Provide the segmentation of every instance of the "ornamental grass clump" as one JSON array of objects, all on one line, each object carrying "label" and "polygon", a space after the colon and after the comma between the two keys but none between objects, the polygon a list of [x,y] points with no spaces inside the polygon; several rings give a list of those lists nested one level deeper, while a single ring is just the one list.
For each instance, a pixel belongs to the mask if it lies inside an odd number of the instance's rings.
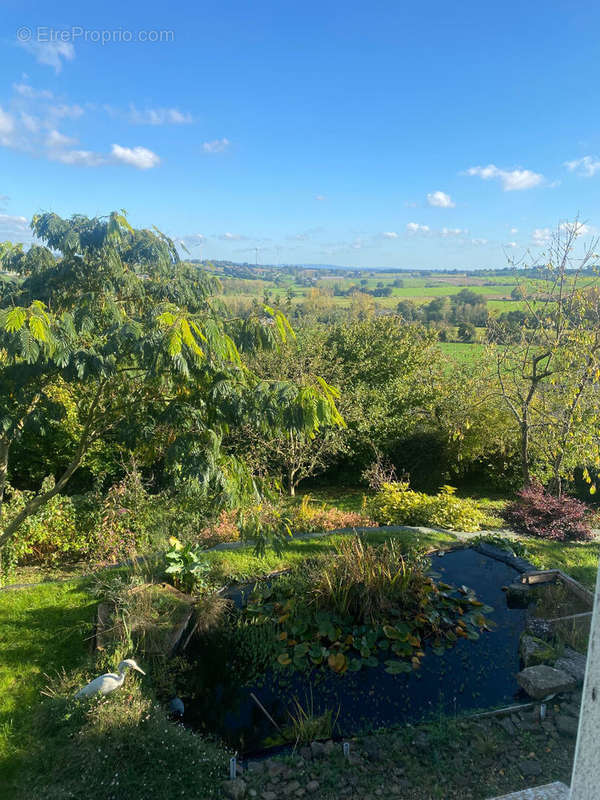
[{"label": "ornamental grass clump", "polygon": [[454,530],[473,532],[481,529],[488,518],[477,502],[471,499],[459,498],[455,495],[456,489],[450,486],[443,486],[437,494],[433,495],[411,490],[407,482],[385,483],[368,504],[369,513],[380,525],[391,525],[431,526]]},{"label": "ornamental grass clump", "polygon": [[391,540],[376,548],[363,542],[359,536],[353,536],[341,540],[337,546],[335,555],[324,563],[314,564],[310,570],[309,601],[317,608],[348,616],[360,623],[372,623],[379,620],[394,609],[404,609],[407,614],[417,609],[430,590],[431,582],[426,572],[427,559],[416,551],[403,557],[397,542]]},{"label": "ornamental grass clump", "polygon": [[534,484],[523,489],[519,492],[515,501],[504,510],[503,515],[506,522],[517,532],[530,536],[558,541],[587,540],[592,538],[590,523],[591,510],[586,504],[574,498],[564,495],[557,497],[546,492],[540,484]]}]

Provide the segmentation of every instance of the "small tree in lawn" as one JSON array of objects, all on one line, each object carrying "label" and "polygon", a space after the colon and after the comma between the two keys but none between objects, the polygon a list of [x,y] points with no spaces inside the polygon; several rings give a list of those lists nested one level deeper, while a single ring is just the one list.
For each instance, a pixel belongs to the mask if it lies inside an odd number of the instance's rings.
[{"label": "small tree in lawn", "polygon": [[[520,294],[527,311],[527,325],[520,328],[518,339],[500,323],[490,322],[491,354],[495,361],[500,394],[511,413],[519,432],[523,482],[527,487],[535,477],[550,483],[552,490],[560,495],[564,479],[570,477],[576,465],[600,465],[600,453],[597,426],[600,419],[600,398],[597,385],[600,378],[600,299],[592,273],[599,241],[595,238],[578,252],[579,237],[584,233],[585,227],[577,221],[559,225],[552,238],[540,278],[529,282]],[[517,277],[517,287],[522,285]]]}]

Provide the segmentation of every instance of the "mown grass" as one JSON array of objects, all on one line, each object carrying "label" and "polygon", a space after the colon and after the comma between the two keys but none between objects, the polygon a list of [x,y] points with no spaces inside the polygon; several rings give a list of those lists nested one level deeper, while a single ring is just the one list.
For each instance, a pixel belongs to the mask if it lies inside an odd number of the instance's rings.
[{"label": "mown grass", "polygon": [[574,578],[591,590],[595,588],[600,554],[600,541],[580,542],[560,542],[529,538],[522,538],[529,552],[528,559],[540,569],[560,569]]},{"label": "mown grass", "polygon": [[0,787],[9,783],[19,762],[19,757],[26,745],[31,723],[31,709],[40,699],[40,691],[47,681],[46,677],[64,668],[70,670],[80,667],[89,659],[90,645],[95,603],[85,589],[88,581],[79,579],[68,583],[54,583],[29,589],[0,592]]},{"label": "mown grass", "polygon": [[[342,534],[302,539],[298,538],[289,540],[281,554],[269,551],[263,556],[257,556],[251,547],[247,547],[231,550],[210,551],[206,553],[206,557],[212,568],[211,573],[213,579],[217,582],[245,581],[293,566],[304,559],[326,553],[332,550]],[[456,537],[450,533],[430,531],[415,535],[414,531],[399,529],[392,534],[388,531],[379,531],[375,529],[366,534],[366,540],[372,544],[380,544],[392,537],[405,549],[417,545],[429,550],[456,541]]]}]

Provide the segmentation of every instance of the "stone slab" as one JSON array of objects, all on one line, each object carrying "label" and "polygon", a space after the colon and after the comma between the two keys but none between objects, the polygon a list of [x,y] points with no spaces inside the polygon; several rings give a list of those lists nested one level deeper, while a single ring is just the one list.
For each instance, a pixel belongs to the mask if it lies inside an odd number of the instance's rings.
[{"label": "stone slab", "polygon": [[555,661],[554,666],[555,668],[566,672],[576,679],[579,685],[582,685],[585,677],[586,665],[586,656],[567,647],[563,655]]},{"label": "stone slab", "polygon": [[532,698],[540,700],[550,695],[566,692],[576,688],[577,682],[571,675],[561,670],[556,669],[542,663],[541,665],[531,666],[523,670],[516,675],[517,682]]}]

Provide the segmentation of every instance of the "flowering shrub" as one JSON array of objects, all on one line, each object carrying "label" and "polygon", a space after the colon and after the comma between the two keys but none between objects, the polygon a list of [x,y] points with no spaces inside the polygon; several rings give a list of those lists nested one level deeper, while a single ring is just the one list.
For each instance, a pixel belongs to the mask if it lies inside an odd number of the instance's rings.
[{"label": "flowering shrub", "polygon": [[389,525],[434,526],[452,530],[469,531],[478,531],[486,521],[486,515],[475,500],[455,497],[455,487],[445,486],[434,496],[410,490],[407,482],[385,483],[368,504],[370,515],[380,524]]},{"label": "flowering shrub", "polygon": [[519,492],[515,501],[504,510],[503,515],[505,521],[518,532],[532,536],[560,541],[577,540],[585,540],[591,538],[590,519],[590,509],[582,502],[571,497],[563,495],[558,497],[546,493],[541,485],[536,484],[526,487]]},{"label": "flowering shrub", "polygon": [[313,532],[349,528],[378,526],[376,522],[364,513],[346,511],[336,508],[326,508],[324,504],[320,506],[312,504],[310,495],[305,495],[300,506],[289,511],[290,527],[296,532]]},{"label": "flowering shrub", "polygon": [[225,542],[237,541],[240,537],[238,525],[239,512],[237,508],[229,511],[225,510],[221,511],[216,521],[213,522],[201,529],[198,537],[199,543],[206,547],[211,547],[217,544]]}]

